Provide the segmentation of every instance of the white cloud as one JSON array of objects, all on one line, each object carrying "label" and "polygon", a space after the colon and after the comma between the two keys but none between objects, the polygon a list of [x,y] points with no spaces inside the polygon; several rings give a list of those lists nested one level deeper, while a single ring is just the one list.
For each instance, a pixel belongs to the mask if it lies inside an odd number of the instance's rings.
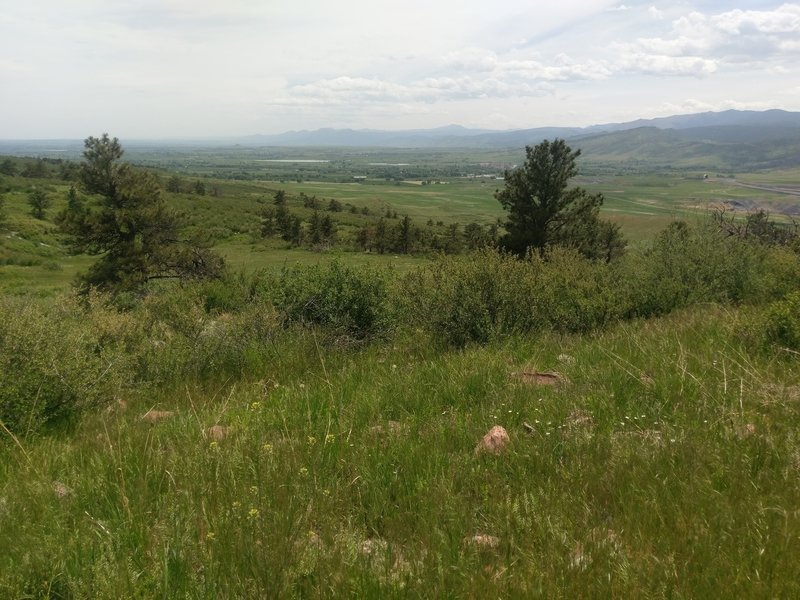
[{"label": "white cloud", "polygon": [[641,53],[632,53],[620,58],[616,66],[622,72],[667,76],[703,76],[712,74],[719,68],[715,61],[696,56],[676,56]]},{"label": "white cloud", "polygon": [[[436,125],[434,119],[478,125],[531,126],[538,124],[590,124],[618,116],[638,116],[653,105],[693,98],[715,108],[730,99],[749,104],[764,98],[800,110],[795,88],[800,56],[800,1],[785,3],[682,0],[678,3],[634,3],[617,0],[560,0],[556,3],[504,0],[495,4],[477,0],[408,0],[401,4],[387,0],[299,0],[290,3],[260,0],[37,0],[33,2],[6,2],[1,12],[0,113],[6,116],[0,136],[54,136],[98,131],[97,121],[116,134],[157,135],[242,133],[340,125],[390,127]],[[52,104],[53,89],[58,90],[57,109]]]},{"label": "white cloud", "polygon": [[665,37],[639,38],[634,45],[645,52],[676,56],[701,55],[707,58],[732,59],[737,62],[762,60],[778,54],[800,50],[797,38],[800,33],[800,5],[786,4],[770,11],[733,10],[709,16],[695,11],[676,19],[672,24],[671,35]]}]

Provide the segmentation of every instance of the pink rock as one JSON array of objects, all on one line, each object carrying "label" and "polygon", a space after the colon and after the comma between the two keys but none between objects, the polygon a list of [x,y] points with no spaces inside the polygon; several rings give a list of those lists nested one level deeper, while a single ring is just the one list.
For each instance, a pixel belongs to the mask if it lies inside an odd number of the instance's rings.
[{"label": "pink rock", "polygon": [[510,441],[507,431],[501,426],[497,425],[490,429],[488,433],[484,436],[474,451],[477,453],[486,452],[497,455],[503,452],[507,447]]}]

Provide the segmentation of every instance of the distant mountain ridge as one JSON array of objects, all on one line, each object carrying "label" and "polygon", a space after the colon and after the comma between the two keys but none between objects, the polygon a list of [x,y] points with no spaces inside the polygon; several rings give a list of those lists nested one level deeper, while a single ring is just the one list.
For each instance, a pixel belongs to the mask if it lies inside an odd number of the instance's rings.
[{"label": "distant mountain ridge", "polygon": [[396,131],[369,129],[339,129],[327,128],[315,130],[290,131],[281,134],[248,136],[242,139],[242,143],[257,145],[296,146],[329,146],[418,147],[512,148],[538,142],[542,139],[558,137],[569,139],[587,138],[593,136],[642,128],[685,131],[687,139],[702,140],[724,143],[741,143],[755,139],[766,140],[800,136],[800,113],[773,109],[764,111],[747,111],[731,110],[679,115],[649,119],[638,119],[630,122],[602,124],[585,127],[545,127],[504,131],[467,128],[457,125],[428,129],[400,130]]},{"label": "distant mountain ridge", "polygon": [[[503,131],[467,128],[459,125],[413,130],[339,129],[330,128],[286,132],[281,134],[197,139],[150,140],[142,139],[124,140],[129,151],[158,147],[203,148],[239,146],[252,148],[267,147],[330,147],[418,149],[455,149],[517,152],[544,139],[565,138],[573,147],[582,149],[584,160],[599,163],[669,167],[734,170],[800,166],[800,113],[774,109],[762,111],[725,110],[595,125],[587,127],[544,127]],[[83,145],[81,140],[0,140],[0,154],[31,155],[70,158],[80,157]]]}]

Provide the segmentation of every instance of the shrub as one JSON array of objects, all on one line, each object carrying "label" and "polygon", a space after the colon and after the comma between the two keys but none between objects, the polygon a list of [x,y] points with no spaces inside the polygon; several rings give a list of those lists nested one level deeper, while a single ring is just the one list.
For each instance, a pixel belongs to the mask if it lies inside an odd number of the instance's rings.
[{"label": "shrub", "polygon": [[[632,252],[618,263],[623,317],[647,317],[665,314],[677,308],[700,302],[739,303],[750,300],[757,300],[773,292],[775,275],[770,268],[770,250],[742,239],[726,236],[717,229],[708,225],[692,227],[682,222],[676,222],[663,231],[650,247],[641,252]],[[787,278],[792,276],[790,270],[784,269]]]},{"label": "shrub", "polygon": [[267,295],[284,314],[288,321],[322,325],[347,336],[357,339],[364,339],[388,333],[392,325],[388,295],[389,271],[367,267],[353,267],[345,265],[337,259],[324,266],[319,266],[284,268],[275,279],[266,278],[262,283]]},{"label": "shrub", "polygon": [[466,256],[444,257],[431,266],[405,278],[406,314],[413,310],[414,319],[421,320],[435,336],[453,345],[462,346],[470,342],[484,343],[500,335],[532,332],[544,329],[563,331],[586,331],[605,323],[616,315],[615,300],[610,283],[609,266],[583,258],[574,249],[556,248],[542,256],[534,255],[524,260],[489,249]]},{"label": "shrub", "polygon": [[116,348],[103,343],[101,330],[86,325],[84,311],[72,297],[67,297],[54,304],[47,305],[30,299],[4,298],[0,300],[0,418],[10,429],[23,433],[35,431],[47,422],[68,417],[86,408],[109,402],[130,379],[130,359]]},{"label": "shrub", "polygon": [[770,342],[800,352],[800,291],[789,294],[785,299],[774,303],[767,309],[765,321],[765,337]]}]

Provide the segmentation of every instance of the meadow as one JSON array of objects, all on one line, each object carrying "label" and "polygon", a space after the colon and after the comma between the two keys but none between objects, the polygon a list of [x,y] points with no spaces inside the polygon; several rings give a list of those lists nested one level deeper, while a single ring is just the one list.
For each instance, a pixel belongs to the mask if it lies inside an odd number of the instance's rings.
[{"label": "meadow", "polygon": [[[189,229],[209,232],[230,266],[223,281],[154,285],[145,297],[76,294],[69,284],[93,258],[69,255],[52,219],[64,206],[68,180],[4,176],[6,222],[0,252],[0,596],[14,598],[510,597],[785,598],[800,596],[800,438],[797,434],[800,402],[800,262],[797,248],[728,236],[707,219],[712,205],[743,206],[753,198],[776,214],[795,200],[785,194],[734,186],[727,175],[696,173],[608,173],[599,168],[578,183],[606,195],[605,216],[618,220],[631,243],[626,255],[610,263],[592,262],[565,248],[519,261],[489,249],[443,256],[294,248],[258,234],[262,212],[282,188],[293,211],[308,218],[301,194],[343,204],[336,217],[341,237],[392,210],[431,230],[475,221],[488,225],[502,215],[493,194],[498,180],[435,175],[431,179],[336,181],[211,177],[180,170],[184,190],[164,193],[168,203],[186,213]],[[44,221],[30,216],[26,195],[34,183],[54,199]],[[736,175],[737,181],[786,185],[800,181],[797,171]],[[497,425],[508,437],[486,446],[483,438]],[[203,195],[187,191],[199,179],[209,191]],[[393,155],[363,161],[405,162]],[[163,183],[176,173],[161,165]]]}]

